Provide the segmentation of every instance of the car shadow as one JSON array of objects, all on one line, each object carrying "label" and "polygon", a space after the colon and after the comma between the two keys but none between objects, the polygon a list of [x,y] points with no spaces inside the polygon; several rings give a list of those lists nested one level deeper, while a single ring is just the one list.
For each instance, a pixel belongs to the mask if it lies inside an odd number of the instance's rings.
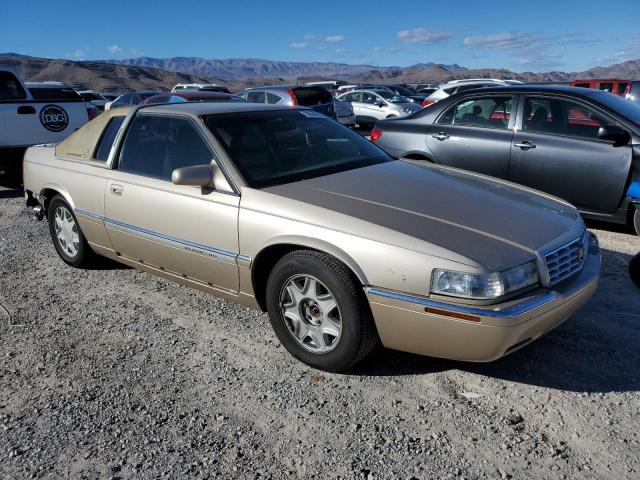
[{"label": "car shadow", "polygon": [[379,348],[367,359],[349,373],[358,375],[376,376],[421,375],[451,370],[458,370],[498,379],[567,391],[594,393],[640,391],[640,347],[640,296],[626,270],[632,256],[602,248],[602,268],[600,286],[593,298],[567,321],[541,338],[508,356],[490,363],[472,363],[451,361],[403,353]]},{"label": "car shadow", "polygon": [[17,198],[23,196],[23,191],[19,189],[12,188],[8,189],[3,189],[3,186],[1,181],[0,183],[0,199],[4,198],[8,199],[9,198]]},{"label": "car shadow", "polygon": [[129,270],[134,268],[106,257],[98,256],[87,265],[82,268],[88,270],[102,271],[119,270]]}]

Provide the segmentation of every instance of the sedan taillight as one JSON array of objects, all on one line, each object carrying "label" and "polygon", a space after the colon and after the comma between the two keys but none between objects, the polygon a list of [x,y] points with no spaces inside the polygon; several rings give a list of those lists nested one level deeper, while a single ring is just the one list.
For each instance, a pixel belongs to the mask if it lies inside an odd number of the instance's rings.
[{"label": "sedan taillight", "polygon": [[424,101],[420,104],[424,107],[425,107],[434,103],[436,103],[436,100],[427,98],[428,99],[422,100]]},{"label": "sedan taillight", "polygon": [[377,141],[381,138],[383,131],[376,127],[371,131],[370,138],[371,142],[375,142]]}]

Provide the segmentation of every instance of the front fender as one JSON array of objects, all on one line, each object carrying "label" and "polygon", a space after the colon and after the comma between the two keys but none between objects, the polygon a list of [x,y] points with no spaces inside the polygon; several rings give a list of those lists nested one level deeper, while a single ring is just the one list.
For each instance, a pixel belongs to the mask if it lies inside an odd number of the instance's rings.
[{"label": "front fender", "polygon": [[271,247],[278,245],[297,245],[307,248],[324,252],[335,257],[348,266],[358,279],[362,285],[369,285],[366,275],[355,260],[346,252],[335,245],[321,239],[302,235],[281,235],[269,239],[260,246],[256,255],[257,259],[262,252]]}]

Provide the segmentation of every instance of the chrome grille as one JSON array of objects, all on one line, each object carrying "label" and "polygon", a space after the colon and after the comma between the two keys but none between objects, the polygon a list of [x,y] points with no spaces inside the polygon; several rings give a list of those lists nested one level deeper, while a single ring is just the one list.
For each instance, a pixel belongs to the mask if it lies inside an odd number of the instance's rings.
[{"label": "chrome grille", "polygon": [[545,260],[549,276],[549,282],[550,286],[555,285],[581,270],[587,255],[589,244],[589,233],[585,231],[585,233],[580,237],[557,249],[550,252],[545,255]]}]

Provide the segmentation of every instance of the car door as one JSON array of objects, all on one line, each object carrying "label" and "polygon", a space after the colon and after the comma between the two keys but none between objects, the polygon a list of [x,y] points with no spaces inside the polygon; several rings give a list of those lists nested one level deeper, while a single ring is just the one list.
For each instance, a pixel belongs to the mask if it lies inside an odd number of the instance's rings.
[{"label": "car door", "polygon": [[139,112],[132,120],[119,153],[117,167],[112,172],[105,194],[105,211],[107,231],[115,251],[122,256],[183,277],[229,291],[238,292],[238,235],[237,226],[239,197],[231,191],[219,191],[206,188],[172,184],[171,178],[172,171],[177,168],[215,162],[215,157],[207,140],[196,121],[187,116],[170,116]]},{"label": "car door", "polygon": [[595,106],[576,99],[541,95],[522,96],[522,114],[518,120],[519,126],[513,138],[510,180],[556,195],[584,210],[612,213],[616,210],[623,196],[632,161],[632,146],[614,147],[612,143],[598,139],[597,135],[600,125],[616,124],[615,120]]},{"label": "car door", "polygon": [[388,114],[388,109],[386,108],[386,102],[376,94],[372,92],[362,92],[362,103],[364,112],[363,117],[373,122],[377,120],[386,118]]},{"label": "car door", "polygon": [[501,178],[508,178],[514,119],[512,111],[515,96],[508,94],[488,95],[465,97],[447,108],[427,131],[426,142],[435,162]]}]

